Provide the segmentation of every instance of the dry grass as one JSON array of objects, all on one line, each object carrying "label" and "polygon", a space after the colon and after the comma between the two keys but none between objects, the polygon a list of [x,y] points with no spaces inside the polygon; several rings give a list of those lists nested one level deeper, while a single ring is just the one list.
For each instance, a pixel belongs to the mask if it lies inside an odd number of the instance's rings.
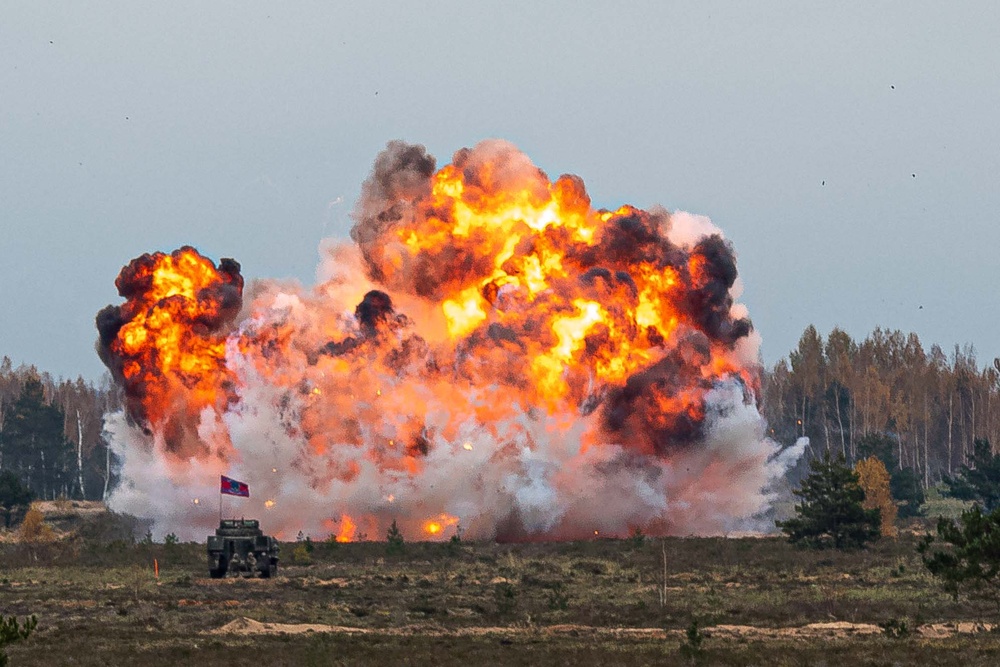
[{"label": "dry grass", "polygon": [[[315,544],[310,565],[283,567],[274,580],[208,579],[203,545],[154,545],[78,538],[60,543],[73,552],[30,556],[18,545],[0,544],[0,608],[7,614],[37,614],[40,628],[30,640],[9,650],[14,665],[169,664],[231,660],[245,651],[260,665],[411,664],[655,664],[679,659],[677,651],[693,618],[704,628],[706,664],[841,664],[996,664],[1000,655],[1000,636],[973,623],[993,620],[991,606],[947,597],[921,567],[913,537],[905,535],[862,552],[802,552],[777,539],[672,539],[639,543],[630,540],[528,545],[407,543],[405,554],[387,557],[384,543]],[[300,633],[270,625],[279,634],[210,633],[244,617],[260,624],[311,624],[313,630]],[[895,639],[873,629],[902,622],[909,632]],[[917,627],[938,624],[934,633],[921,634]],[[962,635],[946,624],[969,623]],[[662,582],[662,553],[667,558],[667,581]],[[153,578],[153,558],[160,564],[160,580]],[[814,631],[788,629],[823,623]]]}]

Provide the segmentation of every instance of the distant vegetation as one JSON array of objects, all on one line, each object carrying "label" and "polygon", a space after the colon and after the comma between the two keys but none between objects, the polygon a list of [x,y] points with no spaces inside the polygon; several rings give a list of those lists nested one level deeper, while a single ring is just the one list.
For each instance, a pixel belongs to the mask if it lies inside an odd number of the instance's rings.
[{"label": "distant vegetation", "polygon": [[101,500],[115,483],[113,455],[102,436],[104,414],[121,406],[117,389],[107,380],[97,387],[81,378],[74,380],[56,379],[32,366],[14,368],[10,359],[4,356],[0,362],[0,471],[13,474],[38,500],[65,498]]},{"label": "distant vegetation", "polygon": [[803,333],[796,349],[764,374],[761,403],[772,437],[787,444],[802,436],[809,436],[814,456],[826,451],[842,454],[850,465],[873,454],[882,459],[893,476],[894,489],[918,486],[925,489],[950,478],[971,460],[977,439],[1000,443],[1000,360],[981,368],[971,347],[955,347],[949,354],[936,345],[926,351],[916,334],[878,329],[859,342],[835,327],[825,339],[811,324]]}]

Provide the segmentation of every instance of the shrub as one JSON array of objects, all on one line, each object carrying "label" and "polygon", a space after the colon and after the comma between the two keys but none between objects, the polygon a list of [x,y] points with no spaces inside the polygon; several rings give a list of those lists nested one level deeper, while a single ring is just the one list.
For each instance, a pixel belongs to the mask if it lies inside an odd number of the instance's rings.
[{"label": "shrub", "polygon": [[37,619],[33,614],[30,618],[26,618],[21,625],[15,616],[6,617],[0,616],[0,667],[5,667],[8,663],[8,657],[4,649],[5,646],[25,639],[32,634],[37,625]]},{"label": "shrub", "polygon": [[569,605],[569,596],[565,591],[562,582],[556,582],[549,591],[546,596],[547,603],[550,610],[560,610],[564,611],[568,609]]},{"label": "shrub", "polygon": [[682,657],[693,661],[698,659],[703,655],[704,651],[702,644],[704,640],[704,636],[699,629],[697,620],[693,620],[686,631],[685,642],[679,647],[679,651]]},{"label": "shrub", "polygon": [[47,544],[55,540],[55,535],[52,529],[44,520],[44,515],[37,509],[33,508],[28,510],[20,526],[19,535],[21,541],[26,544],[31,545],[36,545]]},{"label": "shrub", "polygon": [[312,563],[311,551],[304,542],[298,542],[291,552],[291,563],[298,565],[308,565]]},{"label": "shrub", "polygon": [[900,639],[909,636],[910,633],[908,623],[904,620],[893,618],[885,622],[878,625],[883,630],[883,634],[887,637]]},{"label": "shrub", "polygon": [[510,582],[500,582],[495,585],[494,592],[494,597],[498,615],[505,616],[511,614],[515,609],[517,605],[517,590]]},{"label": "shrub", "polygon": [[931,552],[930,546],[935,540],[934,535],[927,535],[917,546],[925,567],[935,576],[943,581],[945,590],[957,599],[961,591],[965,590],[972,596],[988,599],[996,603],[1000,613],[1000,507],[987,514],[976,504],[963,512],[957,521],[939,518],[937,526],[937,538],[950,545],[946,550]]}]

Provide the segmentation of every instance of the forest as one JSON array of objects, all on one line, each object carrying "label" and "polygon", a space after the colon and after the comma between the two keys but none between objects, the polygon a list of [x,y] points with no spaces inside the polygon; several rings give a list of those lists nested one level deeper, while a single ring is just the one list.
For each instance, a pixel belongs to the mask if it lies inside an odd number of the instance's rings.
[{"label": "forest", "polygon": [[[796,348],[770,368],[763,369],[758,400],[772,439],[786,446],[803,436],[810,438],[809,458],[828,452],[843,455],[850,465],[875,453],[893,471],[893,483],[927,488],[950,478],[969,462],[977,440],[1000,443],[1000,359],[981,367],[971,346],[956,346],[947,353],[936,344],[925,350],[916,333],[877,329],[860,342],[836,327],[825,337],[811,325],[805,329]],[[0,471],[12,471],[37,499],[73,498],[100,501],[115,484],[115,456],[102,436],[103,414],[121,408],[121,395],[107,375],[97,384],[82,379],[57,379],[33,366],[15,366],[7,356],[0,361]],[[893,490],[898,499],[913,496]]]},{"label": "forest", "polygon": [[14,473],[36,499],[70,498],[102,501],[116,482],[114,454],[102,436],[104,414],[121,406],[119,392],[107,376],[96,386],[80,377],[74,380],[57,379],[33,366],[15,366],[5,355],[0,363],[0,471]]},{"label": "forest", "polygon": [[[803,436],[809,437],[813,456],[825,451],[843,455],[851,463],[875,453],[899,470],[911,470],[924,489],[950,478],[969,462],[977,440],[998,443],[1000,396],[1000,359],[980,368],[973,346],[955,346],[948,354],[936,344],[926,351],[915,333],[877,329],[860,342],[836,327],[825,338],[810,324],[803,333],[796,348],[764,373],[760,402],[772,438],[784,444]],[[890,457],[885,444],[896,450]]]}]

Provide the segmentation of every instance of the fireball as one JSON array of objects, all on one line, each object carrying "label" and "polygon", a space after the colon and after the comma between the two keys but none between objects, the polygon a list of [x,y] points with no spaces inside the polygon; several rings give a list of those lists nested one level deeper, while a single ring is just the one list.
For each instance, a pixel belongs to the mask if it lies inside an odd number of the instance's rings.
[{"label": "fireball", "polygon": [[460,151],[441,169],[422,147],[393,141],[378,158],[354,211],[353,244],[327,243],[320,284],[311,289],[266,279],[253,285],[241,309],[243,281],[232,259],[216,265],[190,248],[143,256],[124,268],[116,284],[126,301],[99,314],[100,353],[126,392],[127,424],[115,428],[128,484],[111,501],[141,507],[168,524],[178,519],[150,497],[163,488],[196,492],[202,472],[222,468],[265,486],[260,497],[275,499],[268,512],[286,534],[327,531],[337,542],[382,535],[394,520],[411,539],[444,539],[459,523],[472,538],[531,539],[626,535],[637,526],[647,534],[724,530],[767,507],[769,483],[781,472],[755,406],[758,384],[757,339],[738,294],[735,251],[707,218],[623,205],[612,210],[594,209],[581,178],[567,174],[552,179],[506,141],[488,141]]}]

